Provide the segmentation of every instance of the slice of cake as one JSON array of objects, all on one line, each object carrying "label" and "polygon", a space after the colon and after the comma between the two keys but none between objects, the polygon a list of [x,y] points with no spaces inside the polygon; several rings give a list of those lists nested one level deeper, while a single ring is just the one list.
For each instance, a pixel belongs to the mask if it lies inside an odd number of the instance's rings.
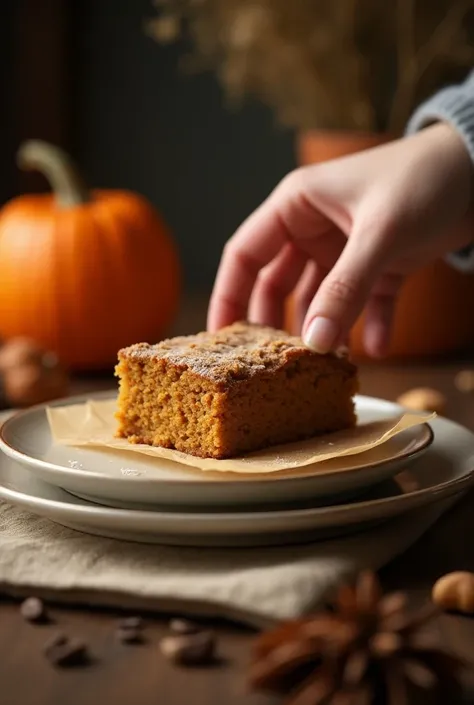
[{"label": "slice of cake", "polygon": [[353,396],[357,390],[356,368],[347,358],[336,354],[320,355],[306,348],[300,339],[274,329],[242,323],[237,323],[214,334],[205,333],[167,340],[155,345],[140,343],[119,351],[116,373],[120,380],[117,418],[119,422],[117,436],[127,438],[131,442],[171,448],[201,457],[224,458],[353,426],[355,422]]}]

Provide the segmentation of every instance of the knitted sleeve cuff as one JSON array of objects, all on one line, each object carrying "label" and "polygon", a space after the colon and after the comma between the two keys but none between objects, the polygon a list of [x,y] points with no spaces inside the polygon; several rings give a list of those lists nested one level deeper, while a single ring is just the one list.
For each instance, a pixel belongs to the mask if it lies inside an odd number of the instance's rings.
[{"label": "knitted sleeve cuff", "polygon": [[[417,109],[407,125],[406,134],[410,135],[415,133],[431,124],[441,121],[451,124],[458,131],[474,164],[474,70],[468,77],[464,83],[446,88],[435,95]],[[463,249],[459,252],[449,254],[446,258],[447,262],[456,269],[463,272],[474,272],[474,242],[473,245]]]},{"label": "knitted sleeve cuff", "polygon": [[462,84],[448,87],[436,94],[418,108],[412,116],[407,126],[406,133],[413,134],[433,123],[441,121],[450,123],[457,131],[464,142],[474,164],[474,70]]}]

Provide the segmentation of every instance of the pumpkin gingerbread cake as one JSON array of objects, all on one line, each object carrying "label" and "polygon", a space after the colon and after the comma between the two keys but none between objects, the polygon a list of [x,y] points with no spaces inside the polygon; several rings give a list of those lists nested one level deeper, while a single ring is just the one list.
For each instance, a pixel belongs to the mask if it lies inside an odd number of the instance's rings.
[{"label": "pumpkin gingerbread cake", "polygon": [[349,427],[355,424],[353,397],[357,390],[356,367],[345,357],[334,354],[320,355],[306,348],[300,339],[274,329],[243,323],[236,323],[213,334],[207,333],[170,339],[155,345],[140,343],[119,351],[116,373],[120,380],[117,417],[119,424],[117,436],[127,438],[131,442],[171,448],[201,457],[224,458]]}]

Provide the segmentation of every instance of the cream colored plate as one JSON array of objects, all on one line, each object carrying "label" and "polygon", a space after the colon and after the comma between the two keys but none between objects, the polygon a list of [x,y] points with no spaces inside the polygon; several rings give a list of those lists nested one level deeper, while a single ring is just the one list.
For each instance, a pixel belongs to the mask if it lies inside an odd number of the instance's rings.
[{"label": "cream colored plate", "polygon": [[474,483],[474,435],[461,427],[443,419],[436,419],[433,424],[435,433],[434,444],[412,469],[404,472],[372,489],[367,499],[328,507],[289,507],[287,503],[270,511],[226,511],[218,507],[211,511],[198,511],[190,512],[179,507],[168,511],[150,511],[115,509],[90,504],[38,479],[33,472],[28,471],[5,456],[0,456],[0,498],[60,524],[86,533],[138,542],[198,546],[255,546],[295,543],[350,533],[467,490]]},{"label": "cream colored plate", "polygon": [[[52,443],[44,405],[18,413],[5,423],[0,434],[0,447],[6,454],[32,471],[37,478],[80,496],[108,506],[143,507],[167,507],[179,505],[190,507],[231,507],[244,509],[250,506],[309,500],[313,503],[328,503],[333,497],[349,497],[387,479],[419,458],[432,443],[432,430],[425,424],[409,429],[369,452],[319,463],[291,473],[254,476],[204,473],[177,463],[135,453],[61,446]],[[396,405],[382,400],[361,396],[355,400],[359,421],[372,421],[396,415],[401,409]],[[91,396],[59,401],[58,405],[84,401]],[[96,398],[110,398],[116,391],[92,395]]]}]

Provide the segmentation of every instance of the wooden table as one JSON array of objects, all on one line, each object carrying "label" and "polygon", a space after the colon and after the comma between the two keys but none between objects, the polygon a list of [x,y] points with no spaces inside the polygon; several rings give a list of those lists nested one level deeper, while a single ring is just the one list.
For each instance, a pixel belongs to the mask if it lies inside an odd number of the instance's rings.
[{"label": "wooden table", "polygon": [[[224,664],[210,670],[185,671],[174,668],[161,657],[157,643],[166,628],[166,619],[151,616],[147,623],[147,644],[142,646],[122,646],[113,638],[117,613],[88,609],[52,608],[58,627],[84,636],[97,660],[88,668],[63,671],[54,670],[45,660],[40,648],[53,628],[26,625],[18,613],[18,605],[5,600],[0,606],[0,705],[92,705],[102,702],[112,705],[261,705],[276,701],[263,696],[248,696],[245,692],[245,670],[253,635],[250,631],[226,624],[215,624]],[[474,570],[474,493],[470,494],[405,554],[381,572],[385,589],[405,589],[414,605],[427,598],[434,580],[448,571],[462,569]],[[460,393],[454,388],[454,375],[458,369],[468,367],[465,363],[409,368],[366,367],[362,369],[362,391],[366,394],[394,399],[403,391],[415,386],[430,386],[440,389],[448,399],[447,416],[474,429],[474,397]],[[430,627],[441,636],[444,643],[474,663],[474,619],[444,615]],[[112,378],[88,378],[75,381],[75,391],[80,392],[111,387]],[[466,683],[469,691],[474,685],[467,676]]]}]

